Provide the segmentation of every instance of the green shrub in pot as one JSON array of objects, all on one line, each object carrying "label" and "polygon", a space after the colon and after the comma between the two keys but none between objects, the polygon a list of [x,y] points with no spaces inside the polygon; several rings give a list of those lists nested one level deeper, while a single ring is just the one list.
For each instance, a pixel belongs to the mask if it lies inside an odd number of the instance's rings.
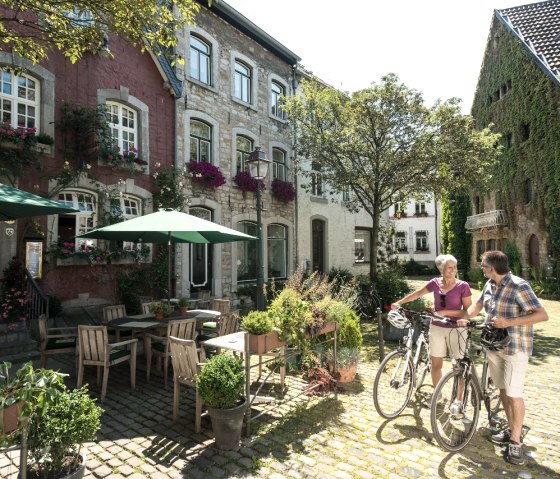
[{"label": "green shrub in pot", "polygon": [[201,370],[197,377],[197,387],[200,394],[207,406],[218,409],[234,408],[243,398],[245,382],[245,373],[241,360],[227,353],[220,353],[210,358],[201,368]]},{"label": "green shrub in pot", "polygon": [[259,311],[253,310],[243,317],[241,323],[241,330],[245,331],[250,334],[261,335],[269,333],[275,330],[273,318],[271,316],[268,311]]}]

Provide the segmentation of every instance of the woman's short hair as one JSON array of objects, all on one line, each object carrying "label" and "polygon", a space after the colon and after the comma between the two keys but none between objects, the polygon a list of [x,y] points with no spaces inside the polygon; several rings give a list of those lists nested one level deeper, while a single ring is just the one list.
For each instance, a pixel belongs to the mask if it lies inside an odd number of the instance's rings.
[{"label": "woman's short hair", "polygon": [[444,255],[440,255],[435,258],[435,265],[437,269],[442,273],[446,263],[450,261],[457,263],[457,259],[452,255],[448,254],[442,254]]}]

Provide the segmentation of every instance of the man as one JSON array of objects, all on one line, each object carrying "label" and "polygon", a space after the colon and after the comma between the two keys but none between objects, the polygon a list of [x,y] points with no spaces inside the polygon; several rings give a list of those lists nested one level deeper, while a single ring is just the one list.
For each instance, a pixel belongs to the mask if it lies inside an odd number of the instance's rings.
[{"label": "man", "polygon": [[490,374],[495,384],[499,389],[509,428],[491,436],[490,440],[497,444],[508,445],[506,461],[522,466],[525,462],[521,440],[521,434],[525,413],[523,394],[524,383],[529,357],[532,353],[533,339],[533,324],[548,320],[548,316],[544,308],[528,283],[523,279],[512,274],[509,270],[508,257],[502,251],[487,251],[482,257],[481,268],[488,279],[476,303],[468,308],[466,318],[458,321],[458,325],[465,325],[468,319],[478,314],[484,306],[487,321],[497,328],[507,328],[511,341],[502,351],[488,351],[488,357]]}]

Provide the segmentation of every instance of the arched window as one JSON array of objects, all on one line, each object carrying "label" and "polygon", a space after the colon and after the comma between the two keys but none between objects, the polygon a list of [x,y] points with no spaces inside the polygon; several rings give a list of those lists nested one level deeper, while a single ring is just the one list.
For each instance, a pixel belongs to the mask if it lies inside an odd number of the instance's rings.
[{"label": "arched window", "polygon": [[278,148],[272,148],[273,164],[273,178],[283,180],[281,181],[286,181],[286,153],[282,150]]},{"label": "arched window", "polygon": [[0,121],[9,123],[13,127],[23,126],[27,128],[35,128],[38,130],[40,125],[38,125],[40,101],[40,83],[31,76],[24,74],[15,75],[14,73],[0,68]]},{"label": "arched window", "polygon": [[[189,280],[193,288],[208,288],[211,284],[211,268],[210,270],[212,250],[208,244],[191,244],[189,249],[190,251],[190,262],[189,260],[190,269]],[[202,207],[189,207],[189,214],[208,221],[212,221],[212,210]]]},{"label": "arched window", "polygon": [[[257,268],[256,262],[257,252],[257,241],[240,241],[236,243],[237,247],[237,282],[251,281],[255,281]],[[247,221],[237,223],[237,230],[252,236],[257,236],[257,227],[256,223]]]},{"label": "arched window", "polygon": [[253,149],[253,141],[246,137],[242,136],[236,136],[236,164],[237,172],[246,171],[246,162],[249,158],[250,153]]},{"label": "arched window", "polygon": [[190,41],[190,76],[199,81],[206,84],[211,84],[211,55],[212,53],[210,45],[205,42],[197,36],[191,36]]},{"label": "arched window", "polygon": [[58,232],[59,240],[71,243],[75,243],[75,249],[79,250],[86,246],[92,246],[96,244],[96,240],[75,238],[75,236],[93,230],[96,225],[96,218],[98,217],[97,204],[97,199],[94,194],[83,191],[79,191],[65,190],[59,194],[58,199],[61,203],[72,208],[79,210],[77,213],[61,214],[58,215]]},{"label": "arched window", "polygon": [[107,101],[106,105],[107,111],[107,115],[112,137],[115,144],[120,148],[120,152],[123,153],[134,148],[138,148],[138,133],[137,112],[129,107],[117,102]]},{"label": "arched window", "polygon": [[247,65],[237,60],[235,62],[234,94],[235,98],[247,103],[251,103],[252,74],[252,70]]},{"label": "arched window", "polygon": [[192,119],[190,122],[190,161],[207,162],[212,163],[212,127],[209,125],[201,121]]},{"label": "arched window", "polygon": [[271,86],[271,111],[272,115],[278,118],[282,119],[286,119],[286,114],[282,107],[283,99],[285,96],[285,87],[276,81],[272,81]]},{"label": "arched window", "polygon": [[321,172],[321,165],[316,162],[312,162],[311,183],[311,194],[314,196],[323,196],[323,180]]},{"label": "arched window", "polygon": [[287,229],[285,226],[278,224],[270,224],[267,229],[267,240],[268,262],[268,277],[272,278],[283,279],[287,278]]},{"label": "arched window", "polygon": [[[139,199],[131,197],[127,195],[123,195],[110,199],[110,213],[112,217],[127,220],[142,216],[142,211],[141,202]],[[118,247],[124,250],[133,250],[138,248],[137,244],[133,242],[128,242],[118,241],[117,243]]]}]

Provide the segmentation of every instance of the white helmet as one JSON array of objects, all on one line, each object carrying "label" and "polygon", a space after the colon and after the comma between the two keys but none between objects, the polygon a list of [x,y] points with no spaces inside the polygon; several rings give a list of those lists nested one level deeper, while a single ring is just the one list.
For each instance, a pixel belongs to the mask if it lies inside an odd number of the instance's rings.
[{"label": "white helmet", "polygon": [[405,317],[403,308],[398,308],[398,309],[390,311],[387,316],[388,321],[395,327],[399,329],[404,329],[410,327],[411,324],[409,319]]}]

